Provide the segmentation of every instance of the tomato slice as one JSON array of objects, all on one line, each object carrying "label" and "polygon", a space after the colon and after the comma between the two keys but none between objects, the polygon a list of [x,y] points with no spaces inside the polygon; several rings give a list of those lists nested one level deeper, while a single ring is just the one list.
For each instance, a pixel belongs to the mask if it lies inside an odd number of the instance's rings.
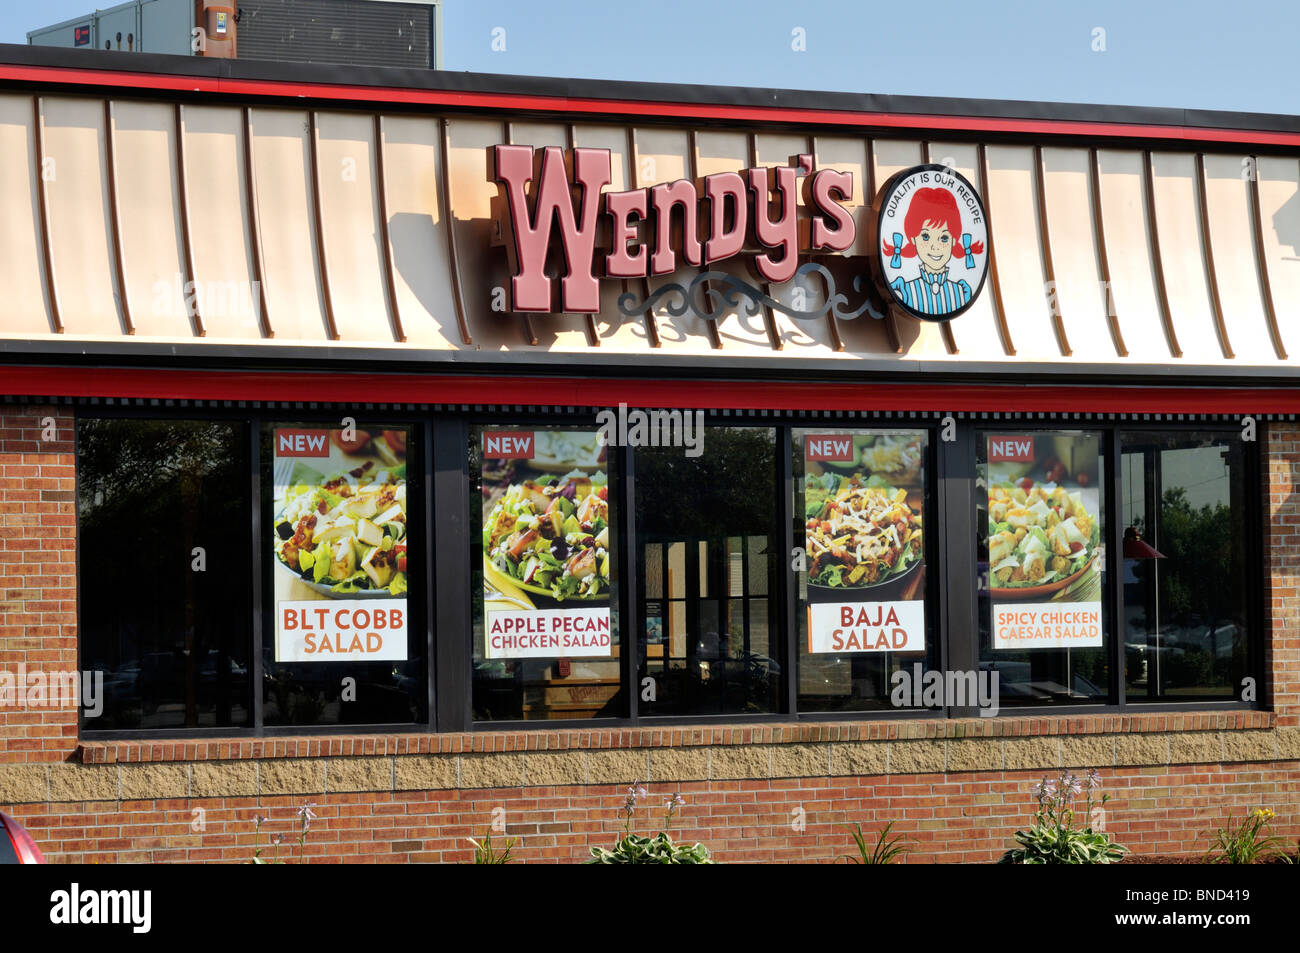
[{"label": "tomato slice", "polygon": [[344,430],[333,430],[330,435],[332,440],[345,454],[356,454],[366,446],[373,437],[369,432],[358,430],[354,431],[354,439],[348,440],[344,438]]}]

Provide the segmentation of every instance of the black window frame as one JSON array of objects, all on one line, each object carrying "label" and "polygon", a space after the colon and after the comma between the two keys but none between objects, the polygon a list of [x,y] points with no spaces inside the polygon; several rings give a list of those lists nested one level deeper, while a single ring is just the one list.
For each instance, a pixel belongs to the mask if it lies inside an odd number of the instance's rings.
[{"label": "black window frame", "polygon": [[[639,556],[635,522],[636,449],[626,448],[618,455],[617,586],[624,708],[621,717],[474,721],[472,707],[472,606],[469,562],[479,552],[469,519],[473,493],[467,445],[475,426],[596,427],[596,408],[363,404],[351,413],[407,425],[422,432],[419,472],[427,556],[418,596],[426,639],[426,720],[404,724],[263,726],[261,707],[264,558],[258,541],[263,508],[260,437],[263,425],[280,420],[336,422],[341,411],[325,405],[251,401],[199,402],[119,399],[85,401],[75,407],[75,420],[96,417],[239,420],[247,423],[252,455],[253,524],[250,535],[253,617],[250,630],[254,717],[248,728],[87,730],[79,714],[79,737],[89,742],[313,735],[595,729],[683,725],[967,718],[979,714],[974,708],[916,709],[802,712],[798,711],[797,577],[789,568],[778,576],[774,617],[782,622],[780,711],[762,714],[640,715],[638,682],[644,621],[635,591]],[[1122,554],[1120,433],[1133,431],[1241,434],[1240,416],[1232,415],[1116,414],[1075,412],[741,411],[705,409],[705,426],[763,426],[776,430],[776,538],[788,554],[794,547],[793,429],[923,429],[930,435],[925,474],[935,513],[927,542],[927,613],[934,612],[940,670],[976,670],[978,654],[976,433],[982,429],[1101,431],[1106,462],[1102,481],[1109,551]],[[1265,667],[1270,620],[1264,475],[1268,422],[1257,417],[1256,440],[1244,442],[1244,505],[1248,513],[1247,674],[1256,679],[1256,700],[1128,701],[1125,696],[1121,574],[1108,565],[1105,613],[1109,651],[1109,694],[1103,703],[1003,708],[997,717],[1028,717],[1269,710],[1272,674]],[[84,554],[78,542],[76,564],[79,579]],[[78,583],[77,616],[83,607]]]},{"label": "black window frame", "polygon": [[[86,742],[139,741],[176,739],[243,738],[313,735],[427,733],[438,731],[435,706],[436,692],[432,619],[437,596],[428,582],[408,590],[413,613],[409,625],[425,629],[425,721],[387,724],[265,725],[263,719],[264,656],[267,614],[274,609],[264,603],[264,585],[269,568],[261,531],[268,506],[262,456],[262,430],[279,422],[337,424],[342,416],[358,416],[360,428],[373,419],[405,426],[420,434],[417,479],[407,479],[423,497],[422,531],[429,554],[433,549],[431,500],[429,492],[432,464],[429,415],[418,410],[381,405],[363,405],[346,413],[326,408],[232,402],[223,407],[202,406],[170,400],[154,400],[145,405],[123,402],[76,408],[73,427],[76,480],[80,486],[79,423],[86,419],[155,420],[159,419],[231,421],[247,427],[251,515],[247,580],[252,595],[249,631],[251,725],[238,728],[87,729],[83,710],[78,712],[78,738]],[[76,599],[78,621],[83,608],[80,581],[84,554],[78,537],[75,562],[78,581]],[[82,639],[77,640],[77,667],[84,668]],[[431,559],[425,558],[427,577],[432,575]],[[80,527],[79,501],[76,527]]]}]

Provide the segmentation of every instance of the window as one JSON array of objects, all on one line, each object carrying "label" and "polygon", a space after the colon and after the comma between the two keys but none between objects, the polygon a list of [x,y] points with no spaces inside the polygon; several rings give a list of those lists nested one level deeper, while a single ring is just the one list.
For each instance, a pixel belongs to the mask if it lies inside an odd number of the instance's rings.
[{"label": "window", "polygon": [[1258,446],[1233,429],[1162,424],[956,425],[941,433],[923,418],[811,415],[737,417],[672,436],[672,426],[622,449],[589,415],[472,423],[455,413],[340,421],[340,417],[164,419],[98,412],[78,418],[78,622],[82,668],[104,672],[103,710],[83,720],[86,732],[281,732],[354,726],[452,730],[503,722],[616,723],[634,719],[968,714],[994,690],[998,709],[1253,703],[1241,695],[1243,678],[1260,676],[1264,576]]},{"label": "window", "polygon": [[[938,647],[928,611],[926,554],[928,433],[915,430],[838,430],[820,428],[794,430],[795,544],[803,547],[804,571],[798,573],[798,703],[800,711],[847,711],[894,708],[891,697],[903,681],[893,676],[904,669],[908,678],[938,665]],[[912,705],[912,692],[897,693],[904,706]]]},{"label": "window", "polygon": [[420,600],[412,599],[412,581],[421,579],[425,545],[420,505],[417,430],[393,421],[376,421],[343,428],[310,422],[264,424],[262,431],[263,493],[262,554],[266,578],[263,635],[263,721],[266,726],[307,725],[408,724],[427,719],[427,660]]},{"label": "window", "polygon": [[82,668],[104,672],[103,713],[84,719],[87,730],[109,730],[237,727],[251,725],[251,623],[253,610],[248,577],[251,506],[248,426],[242,422],[82,418],[77,429],[78,485],[79,633]]},{"label": "window", "polygon": [[617,622],[617,496],[611,480],[611,457],[598,430],[489,426],[471,429],[473,557],[473,662],[472,701],[474,720],[603,718],[626,715],[620,661],[622,649]]},{"label": "window", "polygon": [[782,585],[776,535],[777,518],[776,431],[770,428],[705,427],[701,455],[691,458],[680,448],[661,447],[639,448],[634,452],[637,543],[639,547],[638,601],[644,628],[640,658],[640,712],[646,715],[746,714],[779,711],[783,675],[781,630],[776,621],[777,589]]},{"label": "window", "polygon": [[1239,434],[1167,434],[1123,432],[1121,470],[1125,535],[1122,583],[1126,694],[1129,701],[1231,699],[1248,671],[1249,593],[1248,553],[1258,551],[1255,522],[1245,501],[1246,474],[1244,447]]},{"label": "window", "polygon": [[1107,626],[1106,547],[1103,435],[1097,432],[1000,430],[977,433],[976,513],[979,554],[979,667],[997,676],[1001,707],[1105,702],[1109,696],[1109,646]]}]

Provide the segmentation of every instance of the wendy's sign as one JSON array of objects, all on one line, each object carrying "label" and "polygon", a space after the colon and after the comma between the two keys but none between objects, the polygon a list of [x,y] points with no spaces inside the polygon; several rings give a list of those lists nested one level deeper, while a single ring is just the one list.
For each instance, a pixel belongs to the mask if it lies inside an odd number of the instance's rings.
[{"label": "wendy's sign", "polygon": [[[787,167],[744,169],[617,192],[606,190],[612,180],[611,151],[603,149],[496,145],[488,148],[488,176],[502,187],[497,213],[512,272],[508,303],[511,311],[595,313],[601,310],[600,280],[668,276],[687,266],[702,269],[688,285],[662,284],[644,299],[625,292],[618,301],[624,315],[640,314],[668,295],[667,310],[678,315],[691,308],[702,317],[747,298],[751,314],[759,304],[799,319],[834,317],[846,320],[868,313],[878,318],[884,315],[872,307],[863,285],[870,271],[866,258],[852,284],[861,300],[856,309],[836,288],[831,272],[817,261],[800,262],[801,256],[844,256],[858,238],[851,206],[853,172],[815,168],[812,155],[792,156]],[[798,309],[776,298],[766,289],[709,266],[746,255],[758,280],[773,286],[817,273],[825,284],[824,305],[812,310]],[[916,315],[943,320],[938,311]],[[949,213],[950,230],[957,227]]]},{"label": "wendy's sign", "polygon": [[966,311],[978,295],[988,271],[988,228],[985,210],[976,189],[957,172],[940,165],[922,165],[899,172],[886,183],[877,197],[880,280],[895,306],[912,316],[927,321],[946,321]]}]

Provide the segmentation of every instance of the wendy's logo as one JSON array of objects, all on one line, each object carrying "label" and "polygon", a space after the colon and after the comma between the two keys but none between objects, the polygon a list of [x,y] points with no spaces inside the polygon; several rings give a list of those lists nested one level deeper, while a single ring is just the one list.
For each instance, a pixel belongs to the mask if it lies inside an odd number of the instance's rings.
[{"label": "wendy's logo", "polygon": [[984,206],[976,190],[963,176],[944,166],[930,164],[911,168],[892,176],[880,191],[877,201],[878,272],[882,289],[896,307],[918,319],[943,322],[965,312],[979,295],[988,269],[988,227]]}]

